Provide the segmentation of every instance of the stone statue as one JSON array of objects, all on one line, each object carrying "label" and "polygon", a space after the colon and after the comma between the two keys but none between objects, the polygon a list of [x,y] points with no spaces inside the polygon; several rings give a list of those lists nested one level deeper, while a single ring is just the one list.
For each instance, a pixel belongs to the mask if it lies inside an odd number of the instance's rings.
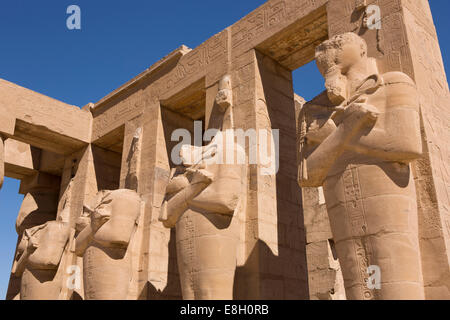
[{"label": "stone statue", "polygon": [[64,250],[68,242],[70,234],[69,217],[68,209],[63,211],[56,221],[49,221],[42,225],[36,226],[25,230],[23,234],[17,250],[17,253],[12,272],[16,277],[22,277],[21,281],[20,296],[20,300],[58,300],[62,287],[62,282],[58,270]]},{"label": "stone statue", "polygon": [[316,50],[316,59],[318,67],[325,79],[326,92],[307,104],[301,112],[299,142],[300,147],[299,184],[303,187],[323,186],[333,235],[342,269],[348,299],[424,299],[424,294],[418,238],[418,220],[415,187],[411,171],[410,162],[421,157],[422,150],[418,99],[415,84],[406,74],[399,72],[379,73],[375,59],[367,58],[367,46],[364,40],[352,32],[336,36],[320,45]]},{"label": "stone statue", "polygon": [[[205,300],[218,299],[229,300],[233,299],[233,292],[234,276],[237,263],[237,255],[240,236],[238,212],[242,207],[246,190],[243,186],[243,182],[246,177],[245,165],[237,162],[229,164],[218,160],[225,160],[227,151],[234,153],[234,159],[244,156],[245,163],[245,154],[241,147],[232,141],[227,140],[228,149],[225,142],[225,131],[218,131],[213,140],[206,147],[183,146],[180,153],[183,165],[172,170],[170,181],[166,189],[166,198],[163,204],[160,219],[167,228],[176,227],[176,241],[178,265],[180,276],[182,292],[184,300]],[[225,76],[220,83],[216,101],[222,120],[221,130],[225,130],[228,123],[232,122],[231,110],[232,98],[230,78]]]},{"label": "stone statue", "polygon": [[83,258],[84,295],[86,300],[126,300],[132,273],[131,264],[130,242],[136,230],[141,208],[141,198],[136,192],[131,190],[122,189],[113,191],[99,191],[95,207],[91,208],[85,204],[83,214],[77,221],[76,229],[80,232],[76,238],[76,255]]}]

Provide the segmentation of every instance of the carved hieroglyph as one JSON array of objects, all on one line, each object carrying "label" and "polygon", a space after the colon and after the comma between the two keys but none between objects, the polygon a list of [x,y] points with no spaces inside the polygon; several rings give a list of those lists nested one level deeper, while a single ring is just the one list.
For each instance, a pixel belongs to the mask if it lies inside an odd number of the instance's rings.
[{"label": "carved hieroglyph", "polygon": [[[424,299],[424,293],[418,239],[418,224],[415,188],[409,163],[421,156],[422,151],[417,93],[414,82],[405,74],[398,72],[379,74],[375,59],[367,58],[367,47],[365,41],[354,33],[348,33],[336,36],[320,45],[316,50],[316,59],[319,69],[325,78],[326,93],[309,102],[302,111],[299,144],[302,145],[299,169],[299,184],[304,187],[323,185],[333,235],[342,269],[348,299]],[[380,267],[380,273],[369,279],[380,280],[380,288],[368,284],[369,275],[368,268],[372,266]]]},{"label": "carved hieroglyph", "polygon": [[[227,140],[225,131],[218,131],[213,140],[206,147],[183,146],[180,153],[183,165],[172,170],[172,175],[166,190],[166,198],[163,205],[160,219],[166,227],[171,228],[176,226],[176,241],[178,262],[183,298],[187,300],[232,299],[239,241],[240,237],[239,221],[237,212],[242,209],[242,203],[245,198],[244,182],[245,176],[245,155],[242,149],[233,141]],[[232,97],[231,86],[229,77],[225,77],[220,82],[216,102],[223,114],[221,130],[231,129],[232,117],[231,113],[232,103]],[[230,164],[226,161],[228,152],[234,153],[235,162]],[[242,163],[237,164],[240,158]]]},{"label": "carved hieroglyph", "polygon": [[132,273],[131,266],[131,257],[129,246],[136,229],[141,207],[141,198],[135,191],[123,189],[112,191],[99,191],[95,205],[92,209],[85,205],[84,212],[77,222],[77,229],[81,230],[76,239],[76,254],[83,258],[83,270],[84,292],[86,300],[126,300]]},{"label": "carved hieroglyph", "polygon": [[44,224],[25,230],[18,246],[16,258],[13,267],[13,272],[17,277],[21,277],[20,300],[57,300],[61,292],[62,288],[61,273],[58,271],[63,253],[69,239],[70,229],[68,220],[69,215],[67,210],[62,212],[56,221],[50,221]]}]

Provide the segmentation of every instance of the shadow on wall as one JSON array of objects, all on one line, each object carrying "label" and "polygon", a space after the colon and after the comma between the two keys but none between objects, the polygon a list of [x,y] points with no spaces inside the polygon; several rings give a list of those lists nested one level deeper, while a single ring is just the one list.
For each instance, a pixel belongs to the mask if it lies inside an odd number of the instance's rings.
[{"label": "shadow on wall", "polygon": [[[264,281],[260,282],[257,281],[258,274],[255,268],[258,267],[260,259],[263,259],[268,268],[282,270],[286,268],[295,268],[295,265],[280,262],[280,257],[275,256],[267,245],[262,241],[258,241],[244,266],[237,267],[235,275],[233,295],[234,300],[248,300],[261,299],[280,300],[292,298],[293,299],[308,299],[307,290],[307,284],[303,283],[298,286],[298,282],[288,284],[291,280],[285,281],[281,276],[270,280],[265,279],[265,282],[274,286],[269,288],[264,286]],[[163,291],[157,289],[148,281],[141,293],[139,300],[177,300],[182,299],[180,283],[177,268],[176,254],[175,241],[175,235],[172,231],[171,239],[169,243],[169,268],[168,281],[167,285]],[[283,294],[285,284],[291,286],[295,292],[291,296]],[[254,287],[255,282],[259,284],[260,289]],[[262,297],[257,296],[258,291],[262,293]],[[173,295],[176,291],[179,295]]]},{"label": "shadow on wall", "polygon": [[[272,251],[263,241],[259,240],[250,255],[245,265],[237,268],[234,283],[234,300],[241,300],[309,300],[307,280],[290,278],[282,276],[287,272],[291,272],[299,274],[305,274],[306,263],[302,264],[294,263],[295,257],[291,259],[286,257],[289,253],[286,248],[280,247],[279,256],[275,256]],[[256,271],[259,265],[263,269],[259,271],[260,281],[258,281],[258,274]],[[258,286],[256,289],[255,284]]]},{"label": "shadow on wall", "polygon": [[169,244],[169,256],[168,273],[167,284],[163,291],[157,289],[148,281],[146,285],[142,291],[139,300],[178,300],[182,299],[180,280],[179,278],[178,271],[176,247],[176,240],[175,229],[172,229],[171,232]]}]

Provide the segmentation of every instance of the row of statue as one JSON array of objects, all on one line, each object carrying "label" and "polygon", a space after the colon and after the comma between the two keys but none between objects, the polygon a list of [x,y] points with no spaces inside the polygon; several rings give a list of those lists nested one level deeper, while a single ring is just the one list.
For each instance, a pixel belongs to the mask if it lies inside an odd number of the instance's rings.
[{"label": "row of statue", "polygon": [[[326,91],[301,109],[298,126],[299,170],[298,179],[301,187],[323,187],[337,254],[341,264],[348,299],[424,299],[418,238],[417,211],[415,188],[409,163],[421,156],[422,151],[417,92],[413,81],[402,72],[379,73],[376,60],[368,57],[366,42],[354,33],[346,33],[325,41],[316,50],[316,63],[325,80]],[[176,228],[177,259],[183,299],[232,299],[239,238],[239,212],[245,205],[247,166],[242,164],[216,164],[203,161],[206,156],[221,149],[219,139],[214,139],[209,145],[202,147],[186,146],[181,149],[182,165],[173,169],[167,187],[160,220],[166,228]],[[137,230],[142,200],[136,192],[131,190],[99,191],[95,205],[86,205],[76,224],[76,255],[83,258],[83,277],[84,299],[126,299],[132,274],[130,241]],[[62,287],[61,281],[53,281],[70,236],[69,216],[63,211],[56,220],[24,231],[18,250],[13,272],[22,277],[20,299],[57,299]],[[233,106],[230,77],[226,76],[220,82],[216,103],[223,117],[217,137],[233,125]],[[377,265],[382,269],[382,281],[380,290],[372,290],[367,287],[367,267]],[[200,161],[192,161],[196,154],[200,154]],[[244,152],[235,148],[235,153]]]}]

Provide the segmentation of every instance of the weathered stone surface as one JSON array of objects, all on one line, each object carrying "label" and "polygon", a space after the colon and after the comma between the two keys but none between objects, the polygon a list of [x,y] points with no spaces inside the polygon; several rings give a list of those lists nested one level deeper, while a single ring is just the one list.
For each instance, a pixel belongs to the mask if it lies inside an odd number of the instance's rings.
[{"label": "weathered stone surface", "polygon": [[[305,187],[323,186],[329,216],[337,253],[342,267],[347,297],[351,299],[424,299],[424,291],[419,247],[418,220],[415,188],[410,163],[422,156],[422,144],[420,133],[419,108],[415,84],[407,75],[399,72],[379,73],[374,60],[367,57],[367,46],[364,40],[353,33],[347,33],[333,37],[316,48],[317,65],[324,77],[329,103],[323,106],[313,101],[302,108],[300,122],[306,125],[306,143],[301,151],[302,162],[299,168],[299,184]],[[374,290],[367,281],[372,266],[376,266],[380,274],[379,287]]]},{"label": "weathered stone surface", "polygon": [[[220,109],[220,113],[216,116],[222,119],[220,126],[216,128],[221,130],[206,147],[184,146],[180,152],[184,168],[172,170],[171,179],[166,189],[166,198],[162,208],[160,219],[166,227],[171,228],[176,226],[176,235],[177,255],[183,298],[187,300],[233,300],[234,277],[238,259],[238,253],[240,238],[240,221],[241,211],[245,210],[246,194],[245,176],[246,178],[245,152],[241,146],[233,141],[228,141],[225,133],[225,129],[233,129],[232,122],[232,115],[228,116],[232,108],[232,97],[231,80],[229,76],[225,76],[219,84],[216,102]],[[223,160],[231,153],[235,156],[236,163],[220,164],[219,158]],[[245,160],[241,164],[237,163],[238,156]],[[230,150],[226,148],[229,144],[233,146]]]},{"label": "weathered stone surface", "polygon": [[141,210],[141,200],[139,195],[132,190],[120,189],[113,191],[101,191],[97,196],[97,201],[94,203],[95,207],[90,208],[86,205],[83,215],[77,220],[77,227],[80,231],[76,238],[75,251],[78,256],[83,258],[84,299],[89,300],[125,300],[128,296],[129,287],[132,277],[132,258],[130,249]]},{"label": "weathered stone surface", "polygon": [[31,142],[35,146],[62,154],[67,154],[76,150],[89,143],[91,139],[91,127],[92,117],[89,112],[85,112],[77,107],[68,105],[64,103],[37,93],[4,80],[0,79],[0,107],[4,113],[8,115],[2,122],[3,124],[10,117],[15,120],[15,124],[13,132],[9,129],[4,133],[26,142]]},{"label": "weathered stone surface", "polygon": [[378,30],[365,30],[362,24],[363,11],[355,12],[355,4],[353,0],[329,0],[328,7],[329,31],[330,36],[351,31],[362,35],[368,45],[369,56],[377,57],[380,72],[395,71],[402,71],[411,77],[416,83],[420,105],[421,131],[423,146],[423,157],[412,164],[416,188],[419,219],[419,229],[425,293],[427,299],[449,299],[449,262],[450,253],[449,249],[448,204],[449,198],[444,193],[449,194],[448,179],[444,174],[449,172],[445,167],[449,162],[443,160],[449,149],[444,141],[448,141],[448,112],[441,111],[449,105],[449,92],[436,32],[428,1],[379,1],[382,18],[382,28]]},{"label": "weathered stone surface", "polygon": [[[19,241],[16,258],[25,257],[23,247],[33,234],[43,242],[56,237],[51,272],[40,272],[39,277],[25,277],[25,283],[31,289],[20,296],[22,274],[12,275],[7,298],[50,298],[69,299],[210,299],[344,299],[344,281],[348,298],[449,298],[450,221],[449,217],[448,120],[449,91],[429,6],[425,0],[390,0],[368,1],[342,0],[269,0],[245,17],[193,49],[182,46],[104,98],[79,109],[0,79],[0,140],[0,186],[4,175],[22,180],[20,192],[26,195],[18,220]],[[171,136],[177,128],[192,136],[184,150],[202,153],[218,141],[200,141],[207,128],[217,128],[222,136],[229,129],[267,133],[271,138],[279,134],[278,152],[267,151],[272,162],[263,164],[254,151],[267,145],[249,137],[241,144],[246,156],[245,165],[213,164],[174,176],[177,166],[172,155],[179,142]],[[135,200],[129,208],[111,209],[111,217],[131,213],[122,223],[128,230],[114,230],[104,242],[88,241],[88,255],[79,250],[82,237],[83,215],[83,205],[92,205],[91,211],[98,214],[98,196],[106,191],[126,193]],[[324,75],[326,91],[307,103],[293,93],[292,71],[315,59]],[[378,264],[382,272],[382,290],[368,291],[363,288],[368,265]],[[368,29],[365,7],[372,3],[379,5],[382,16],[382,29]],[[318,161],[307,145],[323,145],[335,130],[342,136],[328,144],[343,150],[322,153]],[[78,289],[66,286],[71,275],[60,271],[77,266],[85,276]],[[358,56],[360,44],[348,40],[350,31],[366,40],[366,55]],[[120,288],[112,297],[106,280],[113,278]],[[347,48],[322,42],[338,35]],[[352,103],[339,105],[360,89],[365,93]],[[196,193],[171,205],[178,194]],[[107,252],[122,255],[112,265]],[[61,234],[48,236],[50,228],[61,228]],[[38,279],[54,279],[42,288]],[[328,171],[327,162],[334,159],[337,164]],[[129,203],[113,196],[112,203]],[[195,165],[185,161],[185,171]],[[200,130],[193,122],[203,121]],[[105,229],[114,218],[97,230]]]}]

